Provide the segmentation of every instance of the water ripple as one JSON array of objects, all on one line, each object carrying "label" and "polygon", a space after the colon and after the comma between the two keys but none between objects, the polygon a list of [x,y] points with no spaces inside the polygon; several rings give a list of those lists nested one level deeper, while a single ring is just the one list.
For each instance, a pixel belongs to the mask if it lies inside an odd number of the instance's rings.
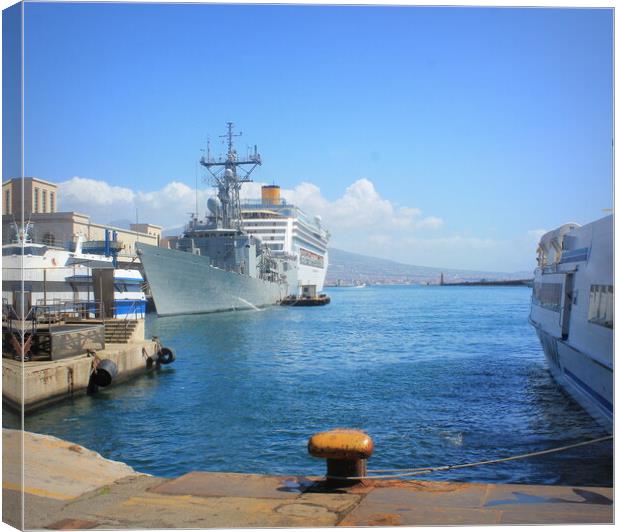
[{"label": "water ripple", "polygon": [[[194,470],[303,474],[322,474],[325,464],[307,455],[306,442],[311,433],[339,426],[364,428],[374,437],[376,450],[370,468],[421,467],[476,461],[549,448],[602,435],[602,431],[581,408],[566,397],[550,378],[536,335],[527,322],[530,292],[524,287],[373,287],[362,290],[330,289],[331,304],[322,308],[273,307],[261,312],[241,312],[179,318],[148,319],[148,330],[177,352],[175,365],[90,397],[80,398],[27,417],[27,430],[51,434],[85,445],[112,459],[125,461],[140,471],[166,477]],[[612,485],[611,445],[603,444],[525,461],[434,474],[425,478],[477,481]],[[17,418],[4,411],[4,425],[14,425]]]}]

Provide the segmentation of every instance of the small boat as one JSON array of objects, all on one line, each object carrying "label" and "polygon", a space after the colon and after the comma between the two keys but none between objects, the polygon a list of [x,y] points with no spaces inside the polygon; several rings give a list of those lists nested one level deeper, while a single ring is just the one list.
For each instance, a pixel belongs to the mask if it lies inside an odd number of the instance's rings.
[{"label": "small boat", "polygon": [[78,236],[71,250],[49,245],[32,242],[29,235],[30,223],[24,229],[16,228],[16,241],[2,246],[3,261],[2,268],[2,291],[3,305],[17,308],[23,303],[26,308],[18,310],[26,315],[32,307],[43,311],[78,306],[94,314],[95,310],[95,288],[93,284],[93,269],[113,270],[114,298],[111,316],[135,319],[144,316],[146,308],[146,297],[143,291],[144,280],[139,270],[115,268],[114,256],[85,252],[88,243],[82,236]]}]

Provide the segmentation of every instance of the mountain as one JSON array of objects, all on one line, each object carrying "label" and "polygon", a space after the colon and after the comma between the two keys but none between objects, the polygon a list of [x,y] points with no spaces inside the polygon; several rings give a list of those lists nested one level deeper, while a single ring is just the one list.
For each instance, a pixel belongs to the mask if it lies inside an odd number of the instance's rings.
[{"label": "mountain", "polygon": [[162,237],[166,237],[179,236],[183,231],[184,227],[185,226],[181,225],[180,226],[170,227],[166,229],[162,230]]},{"label": "mountain", "polygon": [[438,283],[442,272],[446,283],[453,282],[492,280],[526,279],[532,277],[532,272],[517,272],[513,273],[478,271],[430,267],[400,263],[390,260],[349,252],[334,248],[329,248],[329,264],[325,283],[330,285],[341,284],[377,283],[389,284],[412,283],[417,284]]}]

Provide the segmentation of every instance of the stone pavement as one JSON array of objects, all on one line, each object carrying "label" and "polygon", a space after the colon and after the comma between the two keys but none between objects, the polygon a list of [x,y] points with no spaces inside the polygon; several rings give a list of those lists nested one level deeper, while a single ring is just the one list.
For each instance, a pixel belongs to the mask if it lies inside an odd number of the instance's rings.
[{"label": "stone pavement", "polygon": [[[344,489],[328,489],[320,478],[254,475],[229,473],[192,472],[174,479],[164,479],[138,473],[124,464],[110,461],[80,446],[50,437],[25,432],[24,436],[25,476],[25,529],[74,529],[288,527],[509,524],[613,523],[613,488],[538,486],[418,481],[374,481]],[[3,519],[16,527],[21,523],[19,507],[19,468],[14,467],[21,455],[21,433],[4,429]]]}]

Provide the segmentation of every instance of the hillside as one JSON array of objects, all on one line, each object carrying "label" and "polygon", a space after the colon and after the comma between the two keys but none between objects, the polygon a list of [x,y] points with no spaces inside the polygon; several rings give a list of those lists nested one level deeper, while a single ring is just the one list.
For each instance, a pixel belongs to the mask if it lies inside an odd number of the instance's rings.
[{"label": "hillside", "polygon": [[504,280],[529,278],[533,276],[530,272],[520,272],[510,273],[438,268],[406,264],[384,259],[353,253],[338,249],[330,248],[329,253],[329,265],[325,283],[331,285],[340,284],[377,283],[391,284],[402,283],[438,283],[441,273],[443,273],[445,282],[475,281],[484,280]]}]

